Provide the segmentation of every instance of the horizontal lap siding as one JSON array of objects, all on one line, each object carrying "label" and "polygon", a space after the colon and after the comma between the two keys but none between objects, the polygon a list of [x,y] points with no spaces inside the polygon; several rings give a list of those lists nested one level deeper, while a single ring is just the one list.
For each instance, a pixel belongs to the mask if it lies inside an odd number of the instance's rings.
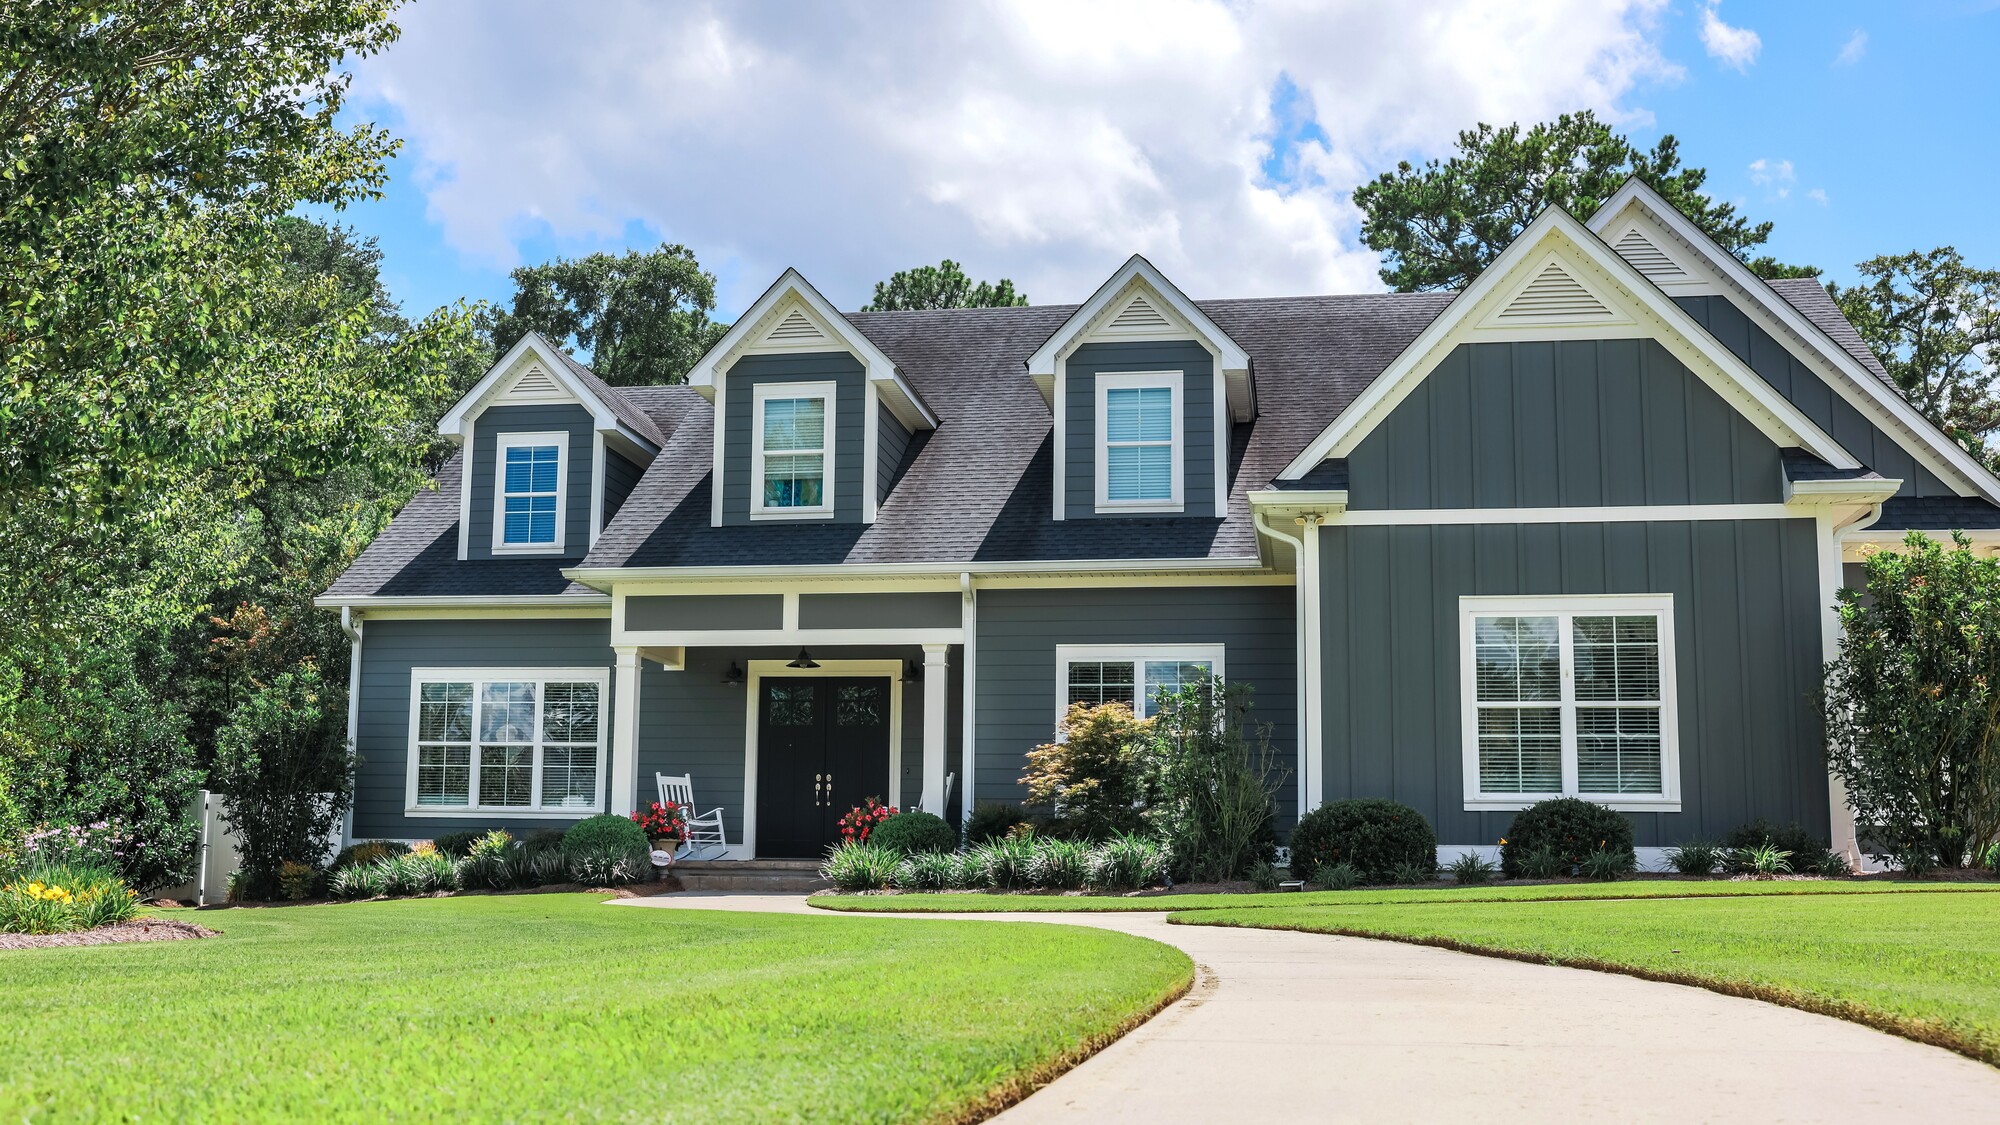
[{"label": "horizontal lap siding", "polygon": [[1292,586],[988,590],[978,594],[977,619],[976,799],[1020,801],[1026,794],[1019,782],[1027,751],[1052,739],[1056,716],[1056,645],[1125,645],[1221,643],[1225,646],[1224,671],[1228,680],[1253,687],[1251,719],[1270,724],[1274,762],[1288,773],[1277,801],[1280,823],[1288,826],[1296,807],[1295,615]]},{"label": "horizontal lap siding", "polygon": [[589,412],[576,405],[502,406],[488,408],[475,419],[468,538],[468,558],[491,558],[495,507],[497,437],[509,433],[567,432],[569,439],[565,463],[566,491],[563,498],[564,548],[561,558],[582,558],[588,551],[590,531],[589,525],[594,434],[593,421]]},{"label": "horizontal lap siding", "polygon": [[1823,835],[1828,827],[1827,785],[1817,704],[1821,644],[1813,520],[1537,525],[1329,527],[1322,532],[1325,798],[1388,797],[1414,805],[1433,821],[1444,844],[1492,844],[1507,831],[1513,812],[1467,812],[1464,807],[1458,599],[1465,595],[1673,594],[1675,611],[1682,813],[1631,813],[1640,846],[1664,846],[1721,835],[1755,816],[1798,822]]},{"label": "horizontal lap siding", "polygon": [[1215,358],[1200,344],[1193,341],[1149,341],[1089,344],[1080,348],[1065,361],[1066,404],[1065,432],[1066,518],[1096,518],[1096,455],[1097,433],[1095,376],[1101,372],[1183,371],[1183,513],[1188,516],[1215,517],[1214,476],[1218,443],[1226,450],[1227,434],[1218,442],[1215,432]]},{"label": "horizontal lap siding", "polygon": [[632,491],[643,472],[641,468],[618,453],[607,451],[603,517],[606,524],[616,514]]},{"label": "horizontal lap siding", "polygon": [[[561,620],[382,620],[365,622],[357,742],[363,762],[357,775],[354,821],[354,838],[423,838],[475,828],[504,827],[517,833],[567,825],[571,820],[509,819],[502,815],[472,819],[405,817],[412,668],[612,668],[616,660],[609,644],[609,619],[565,619]],[[607,749],[612,728],[612,707],[608,703],[602,718]]]},{"label": "horizontal lap siding", "polygon": [[897,480],[897,475],[911,440],[912,435],[886,406],[878,406],[877,493],[878,502],[887,498]]},{"label": "horizontal lap siding", "polygon": [[860,362],[846,352],[747,356],[736,363],[727,374],[724,426],[724,524],[749,524],[754,471],[753,458],[754,386],[762,383],[835,382],[833,467],[835,515],[821,522],[858,523],[863,518],[863,458],[872,455],[866,448],[863,372]]}]

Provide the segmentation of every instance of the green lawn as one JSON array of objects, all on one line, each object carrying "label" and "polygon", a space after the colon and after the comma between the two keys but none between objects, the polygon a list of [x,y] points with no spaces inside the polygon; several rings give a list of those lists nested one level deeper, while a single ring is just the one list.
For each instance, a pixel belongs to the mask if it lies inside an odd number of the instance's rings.
[{"label": "green lawn", "polygon": [[1901,883],[1882,881],[1732,881],[1629,880],[1616,882],[1473,886],[1440,885],[1436,887],[1255,894],[1170,894],[1138,897],[1034,894],[977,894],[815,895],[809,904],[832,911],[902,913],[1106,912],[1278,908],[1325,905],[1530,901],[1578,899],[1738,896],[1802,896],[1871,894],[1912,891],[1950,893],[2000,892],[2000,883]]},{"label": "green lawn", "polygon": [[1188,957],[1161,944],[1103,931],[936,921],[887,924],[851,919],[612,907],[586,895],[530,895],[170,914],[225,931],[219,939],[0,953],[0,1120],[159,1120],[946,1120],[964,1117],[1059,1070],[1184,990],[1193,976]]},{"label": "green lawn", "polygon": [[1386,902],[1185,911],[1169,917],[1174,923],[1292,929],[1401,939],[1692,983],[1853,1019],[1957,1050],[2000,1066],[2000,895],[1959,893],[1852,894],[1537,902]]}]

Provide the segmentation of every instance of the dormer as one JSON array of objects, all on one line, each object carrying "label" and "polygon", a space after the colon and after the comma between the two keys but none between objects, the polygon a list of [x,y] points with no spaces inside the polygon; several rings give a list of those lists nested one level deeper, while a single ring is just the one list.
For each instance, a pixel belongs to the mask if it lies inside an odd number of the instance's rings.
[{"label": "dormer", "polygon": [[689,372],[689,386],[715,406],[711,524],[717,526],[769,522],[872,523],[914,434],[936,428],[937,419],[886,355],[844,317],[795,270],[788,269]]},{"label": "dormer", "polygon": [[582,558],[665,441],[656,424],[594,375],[540,335],[529,332],[439,422],[439,431],[461,446],[459,559]]},{"label": "dormer", "polygon": [[1051,408],[1054,420],[1054,519],[1159,516],[1221,517],[1227,510],[1229,446],[1232,424],[1250,422],[1256,411],[1248,354],[1147,260],[1135,254],[1094,293],[1028,360],[1028,373]]}]

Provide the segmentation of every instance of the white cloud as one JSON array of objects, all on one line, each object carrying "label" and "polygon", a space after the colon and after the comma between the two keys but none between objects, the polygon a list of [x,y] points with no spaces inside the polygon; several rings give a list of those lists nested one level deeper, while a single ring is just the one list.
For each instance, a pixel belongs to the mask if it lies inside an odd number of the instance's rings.
[{"label": "white cloud", "polygon": [[1808,199],[1823,206],[1828,205],[1830,201],[1828,196],[1824,189],[1815,187],[1807,192]]},{"label": "white cloud", "polygon": [[[866,301],[869,283],[896,269],[953,256],[977,277],[1010,276],[1039,302],[1080,299],[1131,252],[1144,252],[1196,297],[1378,288],[1376,254],[1362,246],[1348,190],[1402,157],[1448,151],[1457,130],[1478,122],[1535,121],[1584,106],[1627,124],[1648,116],[1627,103],[1639,83],[1679,77],[1654,44],[1663,0],[1498,6],[1430,0],[1393,7],[1352,0],[1321,9],[1283,4],[1251,9],[1216,0],[1083,4],[1020,0],[892,7],[871,2],[786,6],[604,4],[573,9],[557,20],[541,5],[440,0],[402,11],[403,40],[358,69],[357,104],[385,110],[420,168],[430,216],[453,248],[488,263],[514,265],[521,238],[541,231],[571,241],[617,241],[637,221],[689,246],[723,278],[725,313],[740,309],[786,265],[796,265],[844,308]],[[1268,181],[1273,91],[1287,77],[1320,127],[1283,152],[1283,182]]]},{"label": "white cloud", "polygon": [[1868,32],[1858,28],[1850,36],[1834,60],[1835,66],[1849,66],[1858,63],[1865,55],[1869,40]]},{"label": "white cloud", "polygon": [[1719,0],[1711,0],[1702,11],[1700,38],[1708,54],[1712,57],[1740,72],[1745,71],[1756,59],[1761,49],[1761,39],[1756,32],[1747,28],[1733,26],[1723,21],[1718,14]]},{"label": "white cloud", "polygon": [[1779,199],[1787,198],[1796,179],[1794,166],[1790,160],[1770,160],[1766,158],[1759,158],[1749,164],[1748,168],[1752,183],[1771,188],[1774,196]]}]

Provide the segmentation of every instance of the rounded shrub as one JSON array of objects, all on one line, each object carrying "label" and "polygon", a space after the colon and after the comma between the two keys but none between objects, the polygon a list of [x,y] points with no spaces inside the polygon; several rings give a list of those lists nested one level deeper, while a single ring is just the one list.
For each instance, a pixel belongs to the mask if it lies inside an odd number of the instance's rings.
[{"label": "rounded shrub", "polygon": [[1028,822],[1030,818],[1024,810],[1016,805],[998,802],[981,802],[975,806],[967,822],[967,845],[978,845],[1010,835],[1016,826]]},{"label": "rounded shrub", "polygon": [[1503,871],[1512,878],[1524,874],[1524,858],[1537,851],[1554,857],[1562,873],[1575,872],[1596,852],[1611,852],[1623,857],[1628,871],[1636,862],[1632,824],[1625,816],[1599,804],[1574,798],[1559,798],[1542,801],[1516,814],[1501,849]]},{"label": "rounded shrub", "polygon": [[876,846],[905,855],[955,851],[958,844],[958,833],[944,819],[929,812],[913,810],[892,815],[874,827],[867,841]]},{"label": "rounded shrub", "polygon": [[1300,819],[1292,834],[1291,870],[1295,873],[1317,873],[1319,869],[1345,863],[1353,868],[1362,882],[1383,883],[1392,880],[1399,867],[1407,865],[1435,869],[1437,842],[1433,828],[1418,810],[1393,800],[1362,798],[1326,803]]},{"label": "rounded shrub", "polygon": [[626,817],[610,814],[602,814],[579,821],[564,834],[562,843],[565,850],[589,851],[594,853],[624,850],[649,852],[650,846],[641,827]]}]

